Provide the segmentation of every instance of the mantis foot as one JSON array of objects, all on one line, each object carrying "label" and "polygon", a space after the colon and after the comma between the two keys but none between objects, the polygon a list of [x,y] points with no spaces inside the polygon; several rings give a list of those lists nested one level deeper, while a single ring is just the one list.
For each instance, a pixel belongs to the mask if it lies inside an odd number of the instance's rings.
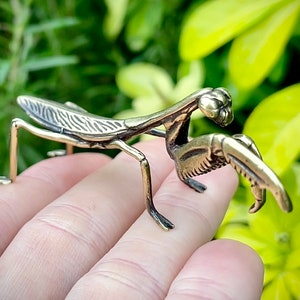
[{"label": "mantis foot", "polygon": [[48,157],[56,157],[65,156],[66,154],[66,150],[64,149],[55,149],[57,150],[48,151],[47,154]]},{"label": "mantis foot", "polygon": [[174,224],[161,214],[158,211],[154,210],[149,211],[149,212],[151,216],[159,226],[163,229],[167,231],[174,228],[175,227]]},{"label": "mantis foot", "polygon": [[11,183],[12,181],[12,180],[4,176],[0,176],[0,185],[6,185]]},{"label": "mantis foot", "polygon": [[66,149],[58,149],[50,151],[47,152],[48,157],[57,157],[62,156],[69,155],[73,153],[73,146],[69,144],[66,144]]},{"label": "mantis foot", "polygon": [[189,186],[191,188],[200,193],[203,193],[207,188],[206,186],[199,182],[191,178],[187,178],[182,181]]}]

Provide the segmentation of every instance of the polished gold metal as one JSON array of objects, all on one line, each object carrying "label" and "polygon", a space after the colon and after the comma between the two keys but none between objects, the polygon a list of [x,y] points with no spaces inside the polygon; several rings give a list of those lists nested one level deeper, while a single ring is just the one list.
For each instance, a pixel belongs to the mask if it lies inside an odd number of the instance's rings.
[{"label": "polished gold metal", "polygon": [[[292,210],[292,205],[288,195],[277,176],[262,160],[259,152],[253,141],[245,135],[235,135],[231,137],[221,134],[213,134],[205,135],[189,140],[188,135],[189,123],[192,112],[199,108],[203,114],[220,126],[226,126],[233,121],[232,102],[228,91],[223,88],[205,88],[194,93],[167,109],[156,113],[141,117],[119,120],[103,117],[91,114],[75,104],[70,102],[63,104],[30,96],[19,96],[17,102],[30,117],[46,129],[38,128],[18,118],[12,120],[11,129],[10,156],[10,178],[0,177],[0,183],[5,184],[16,181],[17,172],[17,155],[18,129],[22,128],[41,138],[67,144],[66,150],[50,152],[51,156],[71,154],[74,146],[82,148],[113,149],[120,149],[135,158],[140,164],[145,202],[147,210],[154,220],[165,230],[173,228],[173,224],[156,210],[153,202],[151,182],[150,166],[146,157],[141,151],[126,143],[132,137],[142,134],[149,134],[165,138],[167,151],[175,163],[179,179],[198,192],[202,192],[207,188],[192,177],[206,173],[229,164],[233,166],[237,172],[247,178],[251,183],[251,188],[256,200],[248,212],[255,212],[261,208],[265,201],[265,189],[270,189],[282,210],[288,212]],[[157,129],[161,124],[165,127],[164,131]]]}]

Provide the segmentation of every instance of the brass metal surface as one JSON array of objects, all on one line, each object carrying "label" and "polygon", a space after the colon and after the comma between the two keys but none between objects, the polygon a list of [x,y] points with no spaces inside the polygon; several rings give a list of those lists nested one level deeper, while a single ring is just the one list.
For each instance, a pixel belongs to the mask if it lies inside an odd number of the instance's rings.
[{"label": "brass metal surface", "polygon": [[[154,220],[165,230],[173,228],[172,222],[158,212],[153,204],[150,165],[145,155],[140,151],[127,143],[132,137],[142,134],[148,134],[163,137],[166,143],[166,148],[170,157],[174,160],[179,179],[197,192],[203,192],[207,188],[192,177],[206,173],[229,164],[240,174],[247,178],[251,183],[251,189],[256,200],[248,212],[255,212],[261,208],[265,201],[265,189],[270,190],[282,210],[288,212],[292,210],[292,205],[288,195],[275,173],[264,163],[254,142],[248,137],[244,135],[235,135],[231,137],[221,134],[211,134],[189,139],[188,133],[190,117],[194,110],[200,109],[205,116],[221,126],[226,126],[233,121],[232,102],[228,91],[223,88],[204,88],[190,95],[168,109],[142,117],[119,120],[103,117],[91,114],[75,104],[70,102],[63,104],[30,96],[19,96],[17,102],[31,118],[46,129],[36,127],[18,118],[12,119],[11,130],[10,153],[10,177],[0,177],[0,183],[7,184],[16,180],[17,174],[17,157],[18,129],[22,128],[42,138],[67,144],[66,150],[50,152],[52,156],[66,154],[72,154],[74,146],[82,148],[113,149],[120,149],[135,158],[140,164],[146,208]],[[165,130],[156,129],[163,124]]]}]

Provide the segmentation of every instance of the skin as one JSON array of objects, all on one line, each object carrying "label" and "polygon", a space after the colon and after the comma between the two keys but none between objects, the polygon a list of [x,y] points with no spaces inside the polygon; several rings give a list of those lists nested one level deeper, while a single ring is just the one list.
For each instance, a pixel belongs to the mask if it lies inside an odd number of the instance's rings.
[{"label": "skin", "polygon": [[220,224],[237,186],[237,174],[228,166],[202,176],[200,181],[209,187],[203,194],[197,193],[179,181],[172,162],[169,158],[162,139],[138,144],[138,148],[146,154],[151,166],[154,201],[158,210],[175,223],[175,228],[167,233],[157,226],[144,209],[140,169],[138,163],[123,152],[112,160],[105,155],[88,153],[53,158],[42,161],[22,173],[14,184],[0,187],[0,299],[6,299],[186,299],[241,299],[260,299],[263,279],[263,265],[257,254],[247,246],[232,240],[211,240]]}]

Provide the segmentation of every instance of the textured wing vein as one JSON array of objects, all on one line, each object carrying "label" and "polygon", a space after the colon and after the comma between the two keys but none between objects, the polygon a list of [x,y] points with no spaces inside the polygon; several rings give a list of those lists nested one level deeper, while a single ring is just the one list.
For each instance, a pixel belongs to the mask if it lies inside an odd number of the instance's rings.
[{"label": "textured wing vein", "polygon": [[81,112],[71,107],[53,101],[37,98],[30,96],[19,96],[17,100],[18,104],[22,107],[27,114],[38,123],[48,129],[59,132],[86,137],[84,136],[95,137],[108,136],[123,132],[128,129],[123,120],[118,120],[107,118],[97,116],[89,113]]}]

